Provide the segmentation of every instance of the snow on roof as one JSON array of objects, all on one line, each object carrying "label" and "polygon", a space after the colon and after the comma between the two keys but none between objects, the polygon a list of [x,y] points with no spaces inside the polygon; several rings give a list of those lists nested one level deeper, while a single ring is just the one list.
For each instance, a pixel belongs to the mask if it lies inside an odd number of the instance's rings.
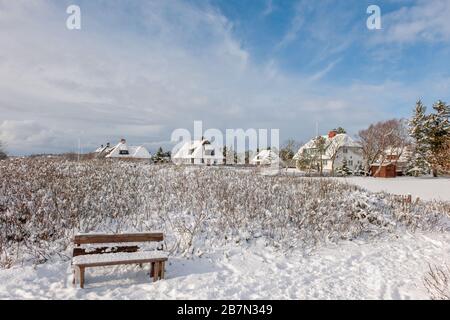
[{"label": "snow on roof", "polygon": [[[331,157],[335,151],[342,147],[350,147],[361,148],[361,145],[353,139],[347,134],[338,134],[331,138],[327,135],[320,136],[325,140],[325,153],[322,158],[326,159]],[[311,149],[316,149],[315,144],[316,138],[312,138],[309,142],[302,146],[294,157],[295,160],[298,160],[302,153],[306,150]]]},{"label": "snow on roof", "polygon": [[[203,150],[214,150],[217,146],[212,145],[208,140],[204,139],[202,140],[196,140],[187,142],[177,151],[173,157],[173,159],[186,159],[197,158],[199,159],[204,158],[205,154],[204,155]],[[213,155],[208,155],[209,158],[222,159],[223,157],[222,152],[217,152]]]},{"label": "snow on roof", "polygon": [[95,152],[95,153],[99,153],[100,154],[104,152],[108,153],[112,151],[113,149],[113,148],[107,145],[106,146],[102,146],[96,149]]},{"label": "snow on roof", "polygon": [[394,165],[396,164],[390,161],[386,162],[382,163],[384,164],[377,163],[373,163],[372,162],[371,167],[379,167],[379,166],[383,167],[392,166],[390,165]]},{"label": "snow on roof", "polygon": [[129,146],[124,142],[119,142],[115,147],[111,148],[111,149],[106,156],[108,158],[125,158],[146,159],[150,159],[151,155],[148,151],[144,146]]},{"label": "snow on roof", "polygon": [[274,163],[283,163],[283,162],[279,157],[277,153],[271,150],[261,150],[251,161],[252,164],[261,164],[266,165]]}]

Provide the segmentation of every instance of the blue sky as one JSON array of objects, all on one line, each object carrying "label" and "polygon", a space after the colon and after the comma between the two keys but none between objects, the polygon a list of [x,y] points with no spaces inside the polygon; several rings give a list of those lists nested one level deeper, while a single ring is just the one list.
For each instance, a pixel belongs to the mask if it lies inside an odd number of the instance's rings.
[{"label": "blue sky", "polygon": [[[322,132],[341,125],[353,134],[375,121],[398,117],[408,117],[416,100],[422,98],[428,106],[438,99],[450,100],[450,0],[396,0],[376,1],[354,0],[289,1],[285,0],[136,1],[116,0],[49,1],[0,0],[0,138],[12,154],[74,151],[81,139],[85,152],[106,141],[114,142],[124,136],[132,144],[144,144],[153,151],[159,146],[170,147],[170,133],[177,128],[192,129],[194,120],[203,120],[205,128],[280,128],[281,139],[294,138],[300,141],[308,140],[315,132],[317,122]],[[66,9],[69,4],[79,4],[82,14],[82,30],[70,31],[65,27]],[[382,30],[368,30],[366,9],[371,3],[381,7]]]},{"label": "blue sky", "polygon": [[[275,59],[281,69],[285,72],[309,75],[328,71],[322,80],[330,84],[344,84],[350,81],[362,81],[375,84],[387,80],[407,82],[413,79],[435,74],[448,77],[450,70],[449,48],[448,41],[424,41],[418,36],[414,40],[406,42],[399,40],[394,42],[375,44],[373,42],[387,32],[392,25],[387,25],[387,30],[372,31],[366,28],[367,17],[366,10],[371,3],[381,6],[383,16],[388,16],[404,10],[412,9],[418,6],[418,1],[375,1],[371,0],[323,1],[212,1],[220,8],[221,12],[234,22],[233,34],[242,41],[244,48],[250,52],[256,61],[263,63],[267,60]],[[295,30],[291,40],[282,42],[292,29]],[[294,26],[296,19],[302,21],[296,29]],[[409,18],[406,12],[404,19]]]}]

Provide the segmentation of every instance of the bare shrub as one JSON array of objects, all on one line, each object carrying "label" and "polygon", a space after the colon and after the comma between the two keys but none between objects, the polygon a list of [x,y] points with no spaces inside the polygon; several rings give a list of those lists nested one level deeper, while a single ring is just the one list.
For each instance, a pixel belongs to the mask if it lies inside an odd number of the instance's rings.
[{"label": "bare shrub", "polygon": [[426,274],[424,278],[424,284],[430,296],[434,300],[450,300],[450,267],[446,264],[443,266],[436,266],[429,265],[429,270]]},{"label": "bare shrub", "polygon": [[57,255],[69,256],[70,237],[77,232],[116,232],[162,230],[167,235],[166,246],[174,253],[192,254],[198,250],[207,251],[214,247],[230,243],[244,245],[257,238],[263,239],[264,244],[285,249],[294,248],[312,248],[320,243],[376,236],[401,229],[416,230],[430,230],[441,228],[450,211],[449,203],[442,202],[417,202],[406,207],[387,194],[371,194],[355,186],[343,184],[333,179],[302,178],[286,176],[264,176],[255,174],[253,170],[205,167],[180,167],[169,165],[149,165],[127,161],[99,160],[69,161],[59,157],[34,157],[0,162],[0,171],[3,178],[0,182],[0,247],[9,266],[14,261],[32,260],[36,262],[43,262]]}]

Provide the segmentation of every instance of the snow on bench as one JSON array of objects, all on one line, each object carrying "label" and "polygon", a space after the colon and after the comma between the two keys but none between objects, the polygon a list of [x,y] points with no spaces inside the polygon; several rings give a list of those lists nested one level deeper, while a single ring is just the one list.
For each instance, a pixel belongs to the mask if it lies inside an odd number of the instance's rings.
[{"label": "snow on bench", "polygon": [[144,252],[122,253],[97,254],[76,256],[72,260],[72,265],[82,265],[86,267],[91,266],[111,265],[112,264],[143,263],[150,262],[158,260],[168,260],[168,253],[161,251],[146,251]]},{"label": "snow on bench", "polygon": [[143,251],[156,250],[161,250],[163,244],[159,242],[151,242],[147,243],[135,242],[120,242],[118,243],[105,243],[85,244],[81,244],[79,247],[80,249],[84,249],[86,253],[93,252],[95,252],[97,248],[98,249],[107,248],[106,250],[113,251],[118,248],[130,246],[138,248],[138,249]]}]

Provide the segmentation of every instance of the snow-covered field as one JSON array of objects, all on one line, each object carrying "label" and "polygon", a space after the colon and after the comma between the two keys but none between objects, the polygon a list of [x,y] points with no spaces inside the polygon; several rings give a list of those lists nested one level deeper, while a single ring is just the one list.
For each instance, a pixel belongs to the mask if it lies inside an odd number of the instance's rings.
[{"label": "snow-covered field", "polygon": [[166,280],[152,283],[146,270],[138,267],[111,267],[88,269],[86,277],[87,283],[85,289],[75,289],[71,283],[70,263],[66,262],[45,263],[36,267],[28,266],[0,271],[0,299],[430,299],[422,280],[429,263],[441,263],[450,260],[450,234],[412,234],[406,233],[398,237],[394,236],[371,242],[356,241],[324,246],[308,255],[301,251],[295,250],[286,254],[260,244],[256,241],[251,245],[243,247],[239,246],[219,248],[201,257],[186,258],[180,257],[172,257],[167,268]]},{"label": "snow-covered field", "polygon": [[348,177],[344,178],[336,178],[346,182],[357,185],[373,192],[386,192],[399,195],[404,195],[411,194],[415,198],[419,198],[425,200],[435,200],[450,201],[450,178],[448,177],[435,178],[429,177],[399,177],[391,179],[387,179],[368,177]]},{"label": "snow-covered field", "polygon": [[[36,159],[0,161],[0,168],[3,178],[0,185],[0,299],[72,299],[234,299],[387,299],[430,298],[422,281],[429,265],[441,264],[450,260],[450,240],[449,227],[450,203],[437,201],[408,204],[386,193],[374,194],[340,180],[263,175],[249,170],[142,165],[133,163],[93,161],[72,162],[59,159]],[[77,232],[119,232],[163,230],[166,236],[166,247],[170,254],[166,272],[167,280],[151,283],[147,271],[136,266],[87,269],[85,290],[72,287],[70,264],[72,235]]]}]

